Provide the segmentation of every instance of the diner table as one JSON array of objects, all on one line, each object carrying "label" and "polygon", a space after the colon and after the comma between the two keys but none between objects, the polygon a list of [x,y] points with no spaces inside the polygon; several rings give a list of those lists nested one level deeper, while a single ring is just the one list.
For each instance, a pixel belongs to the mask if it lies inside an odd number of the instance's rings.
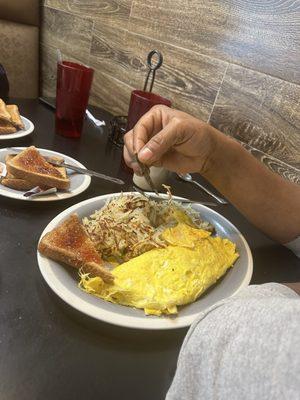
[{"label": "diner table", "polygon": [[[58,213],[83,200],[104,194],[121,191],[119,186],[93,177],[90,187],[78,196],[61,201],[49,202],[20,201],[0,196],[0,400],[75,400],[104,399],[159,400],[164,398],[175,372],[178,354],[187,329],[180,329],[160,331],[123,328],[96,320],[80,313],[66,304],[55,295],[44,281],[37,264],[37,243],[44,228]],[[96,107],[89,108],[97,118],[105,120],[107,126],[98,128],[89,120],[85,121],[81,139],[70,139],[54,134],[54,110],[36,100],[14,99],[22,114],[34,123],[35,129],[31,135],[20,139],[0,141],[0,148],[34,145],[38,148],[50,149],[69,155],[82,163],[88,168],[123,179],[126,183],[123,190],[131,190],[132,176],[122,163],[122,150],[108,140],[109,125],[112,115]],[[300,269],[299,260],[291,251],[268,238],[244,218],[235,207],[229,204],[217,206],[216,210],[234,224],[246,238],[252,251],[254,263],[252,284],[261,284],[267,282],[300,282]],[[212,200],[206,194],[172,175],[168,181],[174,194],[188,197],[195,200]],[[200,181],[211,188],[200,176],[194,176]]]}]

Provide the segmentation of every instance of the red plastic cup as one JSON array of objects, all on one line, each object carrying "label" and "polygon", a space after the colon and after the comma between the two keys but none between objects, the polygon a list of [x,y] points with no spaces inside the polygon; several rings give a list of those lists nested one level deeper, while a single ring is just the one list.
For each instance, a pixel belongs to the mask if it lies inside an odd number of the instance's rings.
[{"label": "red plastic cup", "polygon": [[57,81],[56,104],[56,133],[66,137],[77,138],[81,136],[82,128],[89,97],[94,71],[93,69],[80,64],[67,61],[57,64]]},{"label": "red plastic cup", "polygon": [[131,130],[142,116],[147,112],[155,105],[162,104],[171,107],[171,101],[163,97],[158,95],[151,92],[147,92],[139,90],[134,90],[131,94],[130,104],[129,106],[127,126],[127,131]]}]

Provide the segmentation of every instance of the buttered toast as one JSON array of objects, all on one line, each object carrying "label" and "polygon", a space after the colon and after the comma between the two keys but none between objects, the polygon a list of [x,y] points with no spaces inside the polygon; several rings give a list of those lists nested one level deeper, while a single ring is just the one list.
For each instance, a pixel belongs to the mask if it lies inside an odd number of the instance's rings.
[{"label": "buttered toast", "polygon": [[41,254],[54,260],[64,263],[77,269],[82,268],[83,273],[88,273],[92,276],[98,276],[108,283],[113,282],[113,275],[104,267],[104,263],[97,251],[93,243],[89,237],[76,214],[73,214],[57,227],[50,232],[46,233],[39,243],[38,248]]},{"label": "buttered toast", "polygon": [[0,135],[11,134],[17,132],[17,128],[9,122],[4,120],[1,120],[0,123]]},{"label": "buttered toast", "polygon": [[19,111],[17,105],[6,105],[6,109],[9,113],[11,118],[11,122],[18,130],[24,129],[24,125],[20,116]]},{"label": "buttered toast", "polygon": [[[10,155],[7,155],[5,160],[8,172],[8,174],[1,180],[1,184],[5,186],[16,190],[23,191],[31,190],[34,186],[33,183],[25,179],[16,178],[16,177],[8,171],[10,171],[9,162],[17,155],[13,154],[8,154]],[[59,171],[60,171],[63,177],[66,178],[67,176],[66,169],[63,167],[54,167]],[[53,158],[54,161],[57,161],[58,157],[50,157],[48,158]]]},{"label": "buttered toast", "polygon": [[24,129],[24,125],[20,115],[19,112],[17,105],[6,105],[4,101],[0,98],[0,135],[6,134],[10,134],[14,133],[18,130]]},{"label": "buttered toast", "polygon": [[59,189],[66,190],[70,188],[70,180],[62,170],[52,165],[43,158],[35,147],[32,146],[22,151],[6,163],[8,172],[16,178],[27,180],[35,186],[50,187],[55,187]]},{"label": "buttered toast", "polygon": [[6,121],[10,123],[11,121],[11,116],[8,110],[7,110],[5,102],[1,99],[0,100],[0,120],[2,121]]}]

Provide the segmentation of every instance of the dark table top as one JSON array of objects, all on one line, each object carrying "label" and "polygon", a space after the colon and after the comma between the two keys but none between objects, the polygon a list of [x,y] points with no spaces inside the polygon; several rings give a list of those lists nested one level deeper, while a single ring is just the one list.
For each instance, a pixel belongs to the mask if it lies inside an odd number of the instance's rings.
[{"label": "dark table top", "polygon": [[[131,330],[114,326],[85,317],[62,302],[45,284],[38,268],[36,257],[37,242],[44,227],[59,213],[70,206],[85,199],[107,193],[119,191],[119,187],[92,178],[92,184],[85,192],[74,198],[50,203],[23,202],[1,197],[0,204],[0,398],[7,400],[17,399],[28,400],[125,399],[159,400],[164,398],[173,376],[180,347],[186,333],[185,329],[164,332]],[[1,147],[34,145],[41,148],[52,149],[74,157],[89,168],[125,179],[128,188],[132,177],[120,167],[122,152],[107,141],[107,127],[98,129],[87,120],[81,140],[67,139],[54,134],[54,111],[34,100],[23,100],[18,102],[22,114],[30,119],[36,125],[33,135],[20,139],[0,142]],[[300,281],[299,261],[290,251],[269,239],[248,222],[232,205],[221,206],[216,209],[238,227],[249,243],[254,259],[254,271],[252,283]],[[169,181],[175,194],[188,196],[198,200],[212,200],[188,183],[180,182],[173,176]],[[112,115],[98,109],[92,109],[96,117],[109,121]]]}]

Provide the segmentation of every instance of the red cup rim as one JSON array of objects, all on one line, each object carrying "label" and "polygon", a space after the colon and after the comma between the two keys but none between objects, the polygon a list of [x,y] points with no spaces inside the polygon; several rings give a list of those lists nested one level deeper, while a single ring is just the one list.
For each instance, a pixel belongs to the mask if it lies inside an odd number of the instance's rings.
[{"label": "red cup rim", "polygon": [[140,90],[134,90],[133,89],[132,94],[134,94],[138,97],[142,99],[152,100],[155,99],[159,101],[167,102],[167,103],[171,104],[171,102],[170,100],[159,95],[151,92],[148,92]]},{"label": "red cup rim", "polygon": [[86,66],[82,64],[77,63],[69,61],[61,61],[63,62],[58,62],[58,64],[65,68],[68,68],[73,70],[82,71],[95,71],[90,67]]}]

